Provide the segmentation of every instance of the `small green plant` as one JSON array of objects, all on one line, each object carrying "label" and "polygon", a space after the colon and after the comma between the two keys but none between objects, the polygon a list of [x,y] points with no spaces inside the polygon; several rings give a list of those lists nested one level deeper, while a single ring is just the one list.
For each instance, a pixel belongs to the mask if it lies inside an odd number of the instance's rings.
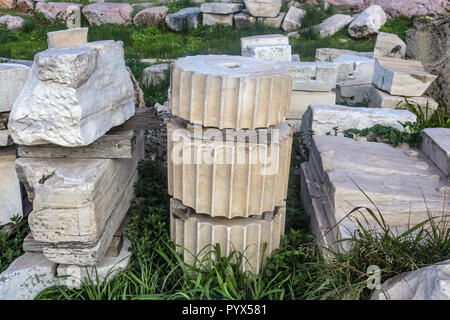
[{"label": "small green plant", "polygon": [[11,222],[6,225],[0,227],[0,273],[4,271],[16,258],[23,254],[23,240],[30,231],[27,220],[18,215],[11,218]]},{"label": "small green plant", "polygon": [[406,143],[411,146],[416,147],[420,147],[421,138],[420,133],[421,129],[417,123],[407,122],[403,123],[399,122],[403,128],[403,132],[395,128],[381,125],[377,124],[369,128],[366,128],[361,130],[352,128],[343,131],[344,136],[355,139],[358,137],[367,137],[368,141],[381,142],[387,143],[392,145],[395,147],[402,143]]}]

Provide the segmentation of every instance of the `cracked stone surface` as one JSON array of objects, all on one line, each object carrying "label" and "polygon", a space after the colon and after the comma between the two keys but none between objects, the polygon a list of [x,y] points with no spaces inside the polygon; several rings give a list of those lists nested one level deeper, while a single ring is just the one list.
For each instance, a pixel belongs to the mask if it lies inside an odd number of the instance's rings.
[{"label": "cracked stone surface", "polygon": [[23,89],[15,102],[9,118],[9,132],[16,144],[33,145],[50,143],[68,147],[84,146],[88,145],[106,133],[110,128],[122,124],[134,114],[135,108],[135,94],[133,84],[125,65],[123,48],[113,40],[87,43],[81,46],[49,49],[39,53],[35,57],[30,76],[26,82]]}]

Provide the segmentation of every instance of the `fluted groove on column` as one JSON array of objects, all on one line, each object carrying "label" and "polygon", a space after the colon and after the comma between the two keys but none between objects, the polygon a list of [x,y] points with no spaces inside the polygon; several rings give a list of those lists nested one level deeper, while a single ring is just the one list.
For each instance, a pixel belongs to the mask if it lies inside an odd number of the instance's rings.
[{"label": "fluted groove on column", "polygon": [[[171,238],[177,246],[177,251],[182,254],[185,262],[198,267],[203,258],[213,250],[212,246],[219,244],[222,256],[228,256],[233,251],[242,252],[245,258],[242,267],[244,271],[249,270],[257,273],[260,271],[262,258],[266,259],[273,251],[279,248],[281,237],[284,233],[285,223],[285,216],[286,210],[285,205],[277,207],[267,216],[231,219],[217,218],[212,218],[209,216],[195,213],[194,209],[184,206],[178,199],[171,198],[171,212],[170,222],[171,234]],[[265,242],[267,246],[263,252]],[[213,259],[217,258],[212,254]]]},{"label": "fluted groove on column", "polygon": [[206,56],[192,56],[179,59],[173,64],[170,90],[169,104],[173,114],[193,123],[208,127],[243,129],[263,128],[278,124],[286,118],[289,112],[292,81],[288,67],[261,59],[237,56],[217,55],[208,55]]},{"label": "fluted groove on column", "polygon": [[[187,123],[179,119],[172,119],[168,124],[167,136],[168,140],[168,190],[170,195],[182,201],[184,205],[191,207],[198,213],[208,214],[213,217],[224,217],[228,218],[243,217],[254,215],[261,215],[266,211],[272,211],[277,206],[282,205],[287,196],[292,138],[292,129],[284,122],[272,128],[280,133],[279,139],[266,144],[253,142],[240,143],[231,141],[217,140],[203,140],[199,137],[195,137],[186,129]],[[205,161],[197,163],[188,160],[188,155],[201,154],[208,152],[213,153],[213,161],[209,163]],[[262,157],[266,161],[270,161],[270,167],[261,163]],[[231,157],[230,161],[220,163],[220,158],[224,159]],[[180,159],[174,159],[177,155]],[[239,162],[241,156],[243,161]],[[265,156],[261,157],[264,151]]]}]

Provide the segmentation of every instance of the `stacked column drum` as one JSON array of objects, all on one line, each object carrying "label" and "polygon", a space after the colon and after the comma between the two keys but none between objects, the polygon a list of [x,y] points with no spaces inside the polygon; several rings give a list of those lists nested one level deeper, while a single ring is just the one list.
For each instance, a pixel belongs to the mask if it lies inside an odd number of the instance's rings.
[{"label": "stacked column drum", "polygon": [[173,63],[169,103],[174,118],[168,123],[168,187],[171,197],[171,236],[187,263],[196,264],[195,256],[200,258],[212,250],[212,246],[220,244],[222,255],[227,255],[234,250],[243,252],[245,259],[242,268],[256,273],[260,271],[262,261],[279,247],[281,237],[284,233],[285,215],[285,203],[287,192],[293,131],[285,121],[289,111],[292,81],[288,67],[262,59],[222,55],[184,57]]}]

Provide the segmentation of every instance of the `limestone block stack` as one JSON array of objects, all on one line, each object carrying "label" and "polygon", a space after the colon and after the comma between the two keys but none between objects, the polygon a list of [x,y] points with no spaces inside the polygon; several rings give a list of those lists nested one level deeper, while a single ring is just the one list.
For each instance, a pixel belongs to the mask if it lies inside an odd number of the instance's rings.
[{"label": "limestone block stack", "polygon": [[430,116],[432,112],[438,108],[438,104],[431,98],[423,95],[424,93],[437,77],[425,71],[420,61],[381,57],[377,57],[374,68],[373,83],[373,87],[371,92],[370,107],[380,108],[404,108],[406,104],[405,99],[411,103],[420,106],[426,115]]},{"label": "limestone block stack", "polygon": [[30,68],[24,65],[7,63],[0,63],[0,192],[0,201],[1,205],[0,212],[0,226],[10,223],[12,216],[22,216],[22,198],[20,190],[20,184],[15,170],[14,163],[16,159],[16,149],[9,134],[9,120],[10,112],[16,99],[19,95],[30,73]]},{"label": "limestone block stack", "polygon": [[[288,116],[292,82],[289,70],[285,65],[257,58],[224,55],[218,56],[209,55],[180,58],[172,64],[169,105],[175,118],[168,123],[168,181],[171,198],[171,236],[188,264],[197,264],[193,256],[201,256],[212,250],[212,246],[220,244],[223,256],[235,250],[243,253],[248,262],[241,266],[245,270],[260,272],[262,258],[267,256],[279,246],[280,238],[284,231],[285,211],[292,139],[292,130],[284,120]],[[264,243],[267,243],[267,250],[263,253]],[[190,250],[184,252],[181,247]]]},{"label": "limestone block stack", "polygon": [[[144,137],[141,129],[132,125],[135,112],[135,94],[133,84],[125,65],[123,48],[114,41],[101,41],[83,44],[79,46],[53,48],[37,54],[28,79],[13,106],[8,124],[14,142],[18,144],[19,159],[15,160],[15,171],[26,192],[28,199],[32,204],[32,211],[28,217],[31,233],[24,242],[25,255],[21,257],[15,266],[5,271],[5,282],[0,283],[0,298],[16,298],[18,293],[11,287],[35,287],[31,280],[34,272],[44,273],[45,283],[35,284],[40,288],[57,283],[77,287],[97,266],[103,275],[116,264],[115,273],[128,264],[126,248],[121,248],[124,241],[117,233],[122,229],[134,192],[134,185],[137,180],[137,166],[144,153]],[[55,275],[71,275],[61,283]],[[33,299],[34,289],[25,292]],[[36,260],[36,268],[31,260]]]}]

